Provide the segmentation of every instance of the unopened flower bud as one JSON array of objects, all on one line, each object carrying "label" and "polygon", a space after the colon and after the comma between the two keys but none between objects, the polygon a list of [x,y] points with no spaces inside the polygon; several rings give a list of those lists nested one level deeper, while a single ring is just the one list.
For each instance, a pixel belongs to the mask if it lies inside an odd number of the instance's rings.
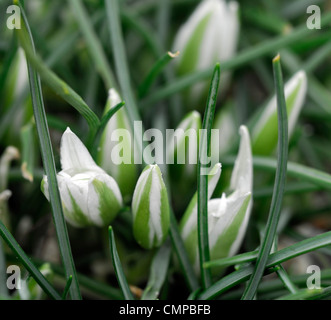
[{"label": "unopened flower bud", "polygon": [[160,246],[164,241],[168,233],[170,220],[167,190],[162,177],[161,171],[157,165],[148,165],[145,168],[139,178],[133,195],[132,205],[133,221],[133,231],[135,239],[143,248],[148,249]]},{"label": "unopened flower bud", "polygon": [[[123,107],[114,114],[107,124],[100,141],[98,156],[98,164],[117,181],[123,197],[131,197],[137,180],[137,169],[134,163],[133,154],[134,147],[133,144],[133,137],[131,128],[128,117],[126,113],[125,107]],[[104,113],[108,112],[112,108],[114,107],[122,101],[119,95],[115,89],[110,89],[107,102]]]},{"label": "unopened flower bud", "polygon": [[[253,154],[258,155],[270,155],[276,149],[278,138],[277,101],[275,95],[266,106],[258,120],[254,126],[252,133],[252,142]],[[286,83],[284,89],[288,119],[288,135],[291,136],[295,128],[296,123],[305,100],[307,89],[307,77],[305,71],[299,71]]]},{"label": "unopened flower bud", "polygon": [[[68,128],[62,136],[61,145],[61,162],[62,170],[57,175],[58,184],[65,217],[72,225],[80,227],[91,225],[102,226],[108,225],[116,216],[122,206],[122,196],[116,181],[103,170],[97,166],[86,148],[76,135]],[[49,201],[48,183],[46,175],[42,182],[42,190]]]},{"label": "unopened flower bud", "polygon": [[[236,50],[239,32],[238,3],[234,1],[227,2],[224,0],[202,0],[184,25],[180,29],[174,41],[173,49],[181,52],[177,60],[177,71],[179,75],[185,75],[197,71],[206,69],[213,66],[218,62],[222,62],[227,60],[233,56]],[[201,96],[205,97],[208,92],[208,83],[199,83],[191,88],[188,94],[190,103],[195,103],[200,102]],[[227,76],[223,73],[221,80],[222,89],[228,81]]]}]

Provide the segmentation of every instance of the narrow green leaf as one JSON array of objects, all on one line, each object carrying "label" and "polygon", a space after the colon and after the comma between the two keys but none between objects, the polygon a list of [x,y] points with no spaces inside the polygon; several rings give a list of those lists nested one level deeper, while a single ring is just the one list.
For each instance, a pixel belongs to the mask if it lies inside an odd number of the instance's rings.
[{"label": "narrow green leaf", "polygon": [[25,52],[28,61],[39,74],[42,79],[51,88],[60,96],[78,111],[86,120],[90,128],[90,136],[94,136],[96,130],[99,124],[99,120],[97,116],[88,106],[80,96],[66,83],[58,77],[55,73],[50,70],[40,58],[35,54],[35,50],[30,36],[30,32],[23,8],[21,8],[23,20],[21,29],[16,29],[16,32],[19,39],[21,45]]},{"label": "narrow green leaf", "polygon": [[[61,254],[62,261],[65,267],[67,278],[72,274],[73,279],[73,283],[70,289],[70,294],[72,299],[81,299],[81,296],[78,283],[76,276],[76,272],[71,251],[68,234],[64,218],[63,212],[57,181],[55,164],[49,132],[46,118],[40,79],[38,74],[32,67],[29,59],[28,62],[29,80],[34,114],[44,169],[48,178],[50,199],[53,217]],[[27,34],[33,52],[34,50],[34,44],[26,16],[22,6],[20,6]]]},{"label": "narrow green leaf", "polygon": [[134,298],[128,284],[123,271],[121,263],[119,259],[118,252],[117,252],[115,240],[113,231],[111,226],[110,226],[108,232],[109,230],[109,235],[110,251],[113,265],[118,282],[123,294],[125,299],[128,300],[134,300]]},{"label": "narrow green leaf", "polygon": [[163,284],[166,279],[167,273],[168,271],[171,252],[171,248],[168,241],[164,245],[159,248],[154,257],[151,265],[151,269],[149,274],[149,278],[146,287],[142,296],[140,300],[154,300],[158,298],[161,289]]},{"label": "narrow green leaf", "polygon": [[[287,162],[287,175],[300,180],[311,183],[324,189],[331,190],[331,175],[325,172],[300,164],[292,162]],[[253,159],[253,165],[255,169],[259,169],[265,171],[271,172],[275,172],[277,165],[277,161],[274,159],[266,157],[262,157],[255,156]],[[233,166],[235,158],[231,157],[225,157],[222,162],[223,167],[229,166]]]},{"label": "narrow green leaf", "polygon": [[92,57],[96,67],[103,80],[107,90],[115,86],[115,80],[106,56],[101,44],[93,28],[92,23],[81,1],[82,0],[69,0],[72,10],[75,14],[81,27],[83,33],[90,53]]},{"label": "narrow green leaf", "polygon": [[290,291],[290,293],[294,295],[298,293],[298,289],[295,285],[291,280],[289,276],[285,270],[282,265],[279,265],[279,270],[277,271],[276,272],[278,276],[281,280],[286,288]]},{"label": "narrow green leaf", "polygon": [[286,175],[288,155],[288,130],[287,119],[286,102],[284,92],[284,88],[280,60],[280,56],[278,55],[273,59],[273,63],[277,100],[278,122],[278,152],[277,167],[274,187],[274,191],[270,208],[268,219],[258,257],[256,263],[254,271],[247,286],[242,298],[244,300],[252,300],[254,297],[259,284],[264,272],[269,254],[276,234],[281,208],[286,179]]},{"label": "narrow green leaf", "polygon": [[66,300],[70,287],[72,283],[72,275],[70,275],[66,283],[63,294],[62,295],[62,300]]},{"label": "narrow green leaf", "polygon": [[220,77],[220,68],[219,64],[216,64],[212,78],[202,126],[202,132],[200,138],[198,169],[197,194],[198,195],[197,202],[198,236],[199,258],[202,285],[204,289],[211,285],[211,274],[209,269],[204,269],[203,265],[205,262],[210,260],[209,239],[208,234],[208,176],[206,173],[207,165],[210,154],[211,129],[212,129],[218,90]]},{"label": "narrow green leaf", "polygon": [[214,260],[209,261],[204,264],[204,268],[209,268],[221,266],[223,267],[227,267],[232,265],[241,264],[248,262],[255,261],[258,255],[258,249],[254,251],[248,252],[236,255],[232,257],[230,257]]},{"label": "narrow green leaf", "polygon": [[276,300],[304,300],[311,299],[322,294],[323,290],[321,289],[303,289],[293,293],[277,298]]},{"label": "narrow green leaf", "polygon": [[[134,121],[141,121],[141,119],[138,108],[136,104],[135,97],[131,85],[130,75],[129,70],[122,32],[120,20],[120,16],[118,0],[105,0],[107,18],[110,35],[111,42],[113,50],[115,63],[116,73],[119,83],[123,99],[125,100],[128,107],[127,109],[131,127],[134,133]],[[141,141],[137,141],[138,137],[137,138],[135,134],[135,141],[137,149],[137,153],[142,156],[142,145]]]},{"label": "narrow green leaf", "polygon": [[150,71],[146,77],[140,85],[138,89],[138,93],[139,97],[140,98],[144,97],[148,92],[151,87],[151,86],[157,77],[170,61],[177,57],[179,54],[178,50],[176,53],[167,52],[166,54],[165,54],[158,60],[156,62],[152,67]]},{"label": "narrow green leaf", "polygon": [[95,159],[96,155],[98,146],[99,145],[102,134],[108,122],[117,111],[122,108],[125,104],[125,102],[123,101],[121,102],[109,110],[102,118],[100,122],[100,124],[95,135],[92,150],[92,155]]},{"label": "narrow green leaf", "polygon": [[0,296],[7,298],[8,296],[8,292],[6,282],[6,260],[4,250],[3,242],[0,238]]},{"label": "narrow green leaf", "polygon": [[[298,27],[292,31],[285,35],[280,35],[269,40],[260,43],[239,53],[234,57],[220,64],[222,71],[233,70],[251,62],[256,59],[267,55],[299,41],[314,33],[314,31],[307,28],[306,23],[303,25]],[[145,108],[153,105],[157,102],[161,100],[185,89],[202,80],[208,79],[213,74],[213,68],[211,67],[204,70],[195,72],[186,76],[181,77],[158,90],[153,93],[141,102],[141,105]],[[323,16],[321,20],[321,27],[326,26],[331,20],[331,12]]]},{"label": "narrow green leaf", "polygon": [[176,253],[178,260],[182,270],[183,275],[191,291],[195,291],[199,288],[199,284],[192,266],[187,253],[181,236],[179,230],[176,219],[172,210],[170,210],[170,235],[174,249]]},{"label": "narrow green leaf", "polygon": [[47,294],[53,299],[57,300],[61,300],[61,297],[39,270],[30,260],[29,258],[18,244],[15,239],[2,222],[0,220],[0,234],[3,239],[16,255],[23,265],[29,272],[40,286],[45,292]]},{"label": "narrow green leaf", "polygon": [[[306,239],[295,244],[280,250],[270,255],[267,262],[265,269],[273,267],[293,258],[318,249],[331,245],[331,231]],[[212,299],[236,285],[246,281],[249,279],[254,270],[254,266],[250,265],[244,267],[239,270],[232,273],[224,277],[218,281],[199,295],[199,299],[205,300],[206,299]],[[249,253],[254,255],[254,252]]]}]

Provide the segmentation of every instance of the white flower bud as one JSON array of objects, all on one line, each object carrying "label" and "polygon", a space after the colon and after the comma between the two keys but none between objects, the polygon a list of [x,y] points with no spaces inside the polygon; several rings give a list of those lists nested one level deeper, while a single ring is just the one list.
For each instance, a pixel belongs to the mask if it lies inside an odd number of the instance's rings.
[{"label": "white flower bud", "polygon": [[[277,100],[276,96],[273,97],[264,109],[261,115],[256,123],[252,132],[252,142],[253,154],[260,155],[269,155],[276,149],[278,138]],[[301,70],[296,73],[285,85],[284,89],[288,119],[288,135],[291,137],[301,110],[304,103],[307,91],[307,77],[305,72]]]},{"label": "white flower bud", "polygon": [[[61,145],[61,163],[62,169],[57,176],[58,184],[65,217],[72,225],[80,227],[91,225],[102,226],[108,225],[115,217],[122,206],[122,197],[118,186],[115,180],[102,169],[97,166],[86,148],[76,135],[68,128],[62,136]],[[42,190],[49,201],[48,184],[47,177],[45,176],[42,183]]]}]

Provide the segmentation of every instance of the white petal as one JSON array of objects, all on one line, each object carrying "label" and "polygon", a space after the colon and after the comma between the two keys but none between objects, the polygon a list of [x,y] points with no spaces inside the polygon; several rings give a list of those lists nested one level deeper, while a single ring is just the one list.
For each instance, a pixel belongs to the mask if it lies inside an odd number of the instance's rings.
[{"label": "white petal", "polygon": [[[295,103],[291,111],[288,116],[288,125],[289,137],[292,133],[296,122],[301,109],[304,102],[307,90],[307,78],[306,73],[302,70],[300,70],[292,76],[292,77],[285,85],[284,92],[286,100],[296,88],[300,83],[299,91],[296,98]],[[254,140],[258,136],[268,120],[271,116],[277,112],[277,99],[274,95],[265,108],[261,117],[257,123],[254,128],[253,135]]]},{"label": "white petal", "polygon": [[[209,244],[211,249],[215,245],[220,235],[230,226],[237,214],[243,204],[244,201],[250,193],[249,193],[238,196],[230,197],[226,197],[226,211],[222,211],[222,213],[218,218],[216,213],[220,211],[220,207],[224,207],[224,200],[218,199],[213,199],[208,202],[208,222]],[[242,229],[242,225],[247,225],[243,222],[240,229]],[[247,216],[247,210],[245,214]]]},{"label": "white petal", "polygon": [[74,168],[76,170],[89,169],[101,172],[104,172],[101,168],[97,166],[87,149],[78,137],[68,128],[67,128],[62,137],[61,142],[61,151],[60,149],[61,157],[61,162],[62,170],[68,170]]},{"label": "white petal", "polygon": [[150,243],[153,243],[154,237],[155,235],[160,243],[163,236],[161,220],[161,183],[159,179],[158,173],[156,171],[156,165],[153,165],[151,173],[152,175],[152,181],[149,199],[150,199],[149,210],[150,208],[149,231],[149,237]]},{"label": "white petal", "polygon": [[107,111],[118,104],[122,101],[120,96],[117,91],[113,88],[111,88],[108,92],[108,100]]},{"label": "white petal", "polygon": [[[207,0],[201,2],[197,7],[184,25],[180,29],[177,34],[176,38],[174,42],[173,51],[178,51],[182,52],[184,48],[185,48],[195,29],[200,22],[208,13],[213,12],[214,6],[216,2],[215,0]],[[182,58],[179,55],[179,59],[175,59],[177,63]]]},{"label": "white petal", "polygon": [[307,90],[307,77],[305,72],[301,70],[302,71],[298,71],[288,83],[288,89],[287,87],[288,92],[293,92],[300,82],[300,84],[299,91],[296,98],[294,105],[291,112],[290,111],[288,122],[288,126],[289,136],[291,136],[293,132],[296,123],[300,112],[304,102]]},{"label": "white petal", "polygon": [[233,190],[239,190],[243,193],[252,192],[253,174],[253,162],[252,155],[250,138],[248,130],[245,126],[242,125],[239,130],[240,132],[241,138],[238,155],[237,156],[232,174],[230,188]]},{"label": "white petal", "polygon": [[59,191],[60,189],[61,199],[63,203],[70,213],[74,213],[74,210],[72,202],[72,198],[85,216],[88,218],[87,198],[88,192],[88,180],[83,180],[73,179],[68,175],[65,172],[61,171],[58,175]]},{"label": "white petal", "polygon": [[[217,163],[213,168],[211,171],[212,175],[209,176],[208,185],[208,200],[211,198],[219,180],[221,173],[222,167],[220,163]],[[186,238],[197,225],[197,203],[195,203],[192,212],[186,222],[181,233],[183,239],[187,239]],[[195,198],[195,201],[197,201],[197,198]]]}]

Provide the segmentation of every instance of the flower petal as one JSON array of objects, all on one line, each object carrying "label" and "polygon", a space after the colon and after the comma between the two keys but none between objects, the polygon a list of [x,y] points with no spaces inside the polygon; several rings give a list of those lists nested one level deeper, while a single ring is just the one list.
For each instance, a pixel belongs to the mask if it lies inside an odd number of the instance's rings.
[{"label": "flower petal", "polygon": [[87,149],[78,137],[71,131],[69,126],[64,133],[61,140],[61,147],[60,151],[61,161],[62,170],[67,170],[74,169],[79,171],[83,169],[88,169],[97,171],[101,173],[104,172],[101,168],[97,166]]},{"label": "flower petal", "polygon": [[249,133],[247,127],[242,125],[239,130],[241,137],[240,145],[239,150],[235,163],[231,178],[230,188],[235,191],[238,190],[242,193],[252,192],[253,174],[253,162],[252,155],[250,138]]}]

